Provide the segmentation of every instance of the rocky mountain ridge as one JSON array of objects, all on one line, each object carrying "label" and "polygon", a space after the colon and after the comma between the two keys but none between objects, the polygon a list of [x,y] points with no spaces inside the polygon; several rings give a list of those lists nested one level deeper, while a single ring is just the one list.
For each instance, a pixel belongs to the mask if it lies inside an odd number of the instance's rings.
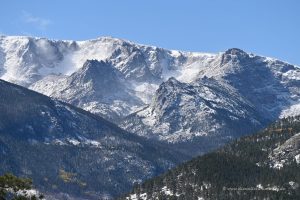
[{"label": "rocky mountain ridge", "polygon": [[[239,49],[235,48],[216,54],[174,51],[156,47],[136,44],[129,41],[106,37],[85,41],[62,41],[39,38],[3,36],[0,40],[1,53],[2,57],[1,78],[27,86],[31,89],[72,104],[99,115],[116,123],[127,130],[147,138],[173,143],[189,142],[202,140],[206,137],[218,137],[225,141],[257,130],[279,118],[300,113],[300,94],[299,90],[300,80],[300,67],[274,59],[247,53]],[[196,152],[203,151],[199,148]]]}]

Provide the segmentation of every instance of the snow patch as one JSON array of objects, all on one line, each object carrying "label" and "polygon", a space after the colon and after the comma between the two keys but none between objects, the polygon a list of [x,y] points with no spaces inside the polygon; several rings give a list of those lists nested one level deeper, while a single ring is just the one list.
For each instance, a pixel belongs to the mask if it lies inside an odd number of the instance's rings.
[{"label": "snow patch", "polygon": [[285,118],[289,116],[295,116],[300,115],[300,103],[293,105],[286,109],[281,112],[280,117],[281,118]]},{"label": "snow patch", "polygon": [[300,164],[300,154],[299,154],[295,156],[296,163],[299,164]]}]

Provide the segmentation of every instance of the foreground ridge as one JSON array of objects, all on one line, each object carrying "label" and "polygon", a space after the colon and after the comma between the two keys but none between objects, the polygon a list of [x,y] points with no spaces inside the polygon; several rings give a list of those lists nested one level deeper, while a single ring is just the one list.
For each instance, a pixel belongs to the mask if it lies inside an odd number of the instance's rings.
[{"label": "foreground ridge", "polygon": [[18,176],[31,178],[39,191],[44,192],[47,198],[62,199],[96,199],[100,197],[111,198],[127,191],[136,183],[163,172],[186,158],[180,154],[157,142],[150,142],[133,134],[127,132],[121,129],[114,124],[98,116],[73,106],[53,99],[22,87],[0,80],[0,167],[0,174],[10,172]]}]

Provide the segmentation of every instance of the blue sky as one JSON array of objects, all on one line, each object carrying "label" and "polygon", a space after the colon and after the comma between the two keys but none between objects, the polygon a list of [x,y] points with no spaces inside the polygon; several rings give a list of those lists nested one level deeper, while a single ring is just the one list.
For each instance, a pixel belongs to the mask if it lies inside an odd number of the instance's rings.
[{"label": "blue sky", "polygon": [[139,43],[153,45],[171,49],[207,52],[220,52],[232,47],[237,47],[253,53],[274,57],[296,64],[300,65],[300,0],[193,0],[94,0],[2,0],[0,10],[0,33],[6,35],[27,35],[60,39],[82,40],[96,38],[102,36],[111,36],[130,40]]}]

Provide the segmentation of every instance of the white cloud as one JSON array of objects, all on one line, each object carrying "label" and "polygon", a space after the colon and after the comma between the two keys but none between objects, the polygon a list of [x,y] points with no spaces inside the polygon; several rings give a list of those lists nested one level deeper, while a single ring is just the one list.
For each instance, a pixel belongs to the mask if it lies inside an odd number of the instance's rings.
[{"label": "white cloud", "polygon": [[53,22],[51,20],[42,18],[40,17],[34,16],[30,13],[26,11],[23,11],[22,14],[22,20],[26,23],[34,25],[37,29],[44,30]]}]

